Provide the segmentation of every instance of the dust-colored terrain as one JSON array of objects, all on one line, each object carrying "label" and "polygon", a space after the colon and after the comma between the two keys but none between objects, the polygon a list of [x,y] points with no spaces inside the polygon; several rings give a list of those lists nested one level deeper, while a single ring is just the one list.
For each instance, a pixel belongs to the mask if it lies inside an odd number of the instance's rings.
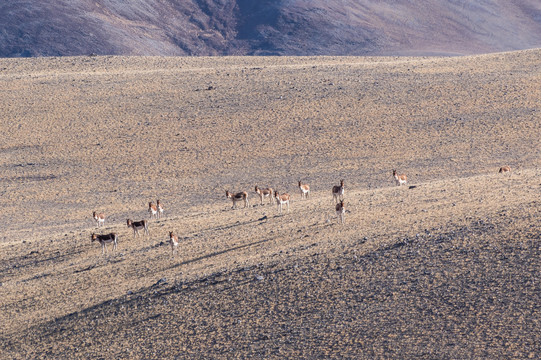
[{"label": "dust-colored terrain", "polygon": [[[247,58],[159,58],[91,57],[0,60],[0,119],[1,125],[0,176],[0,350],[3,358],[190,358],[207,359],[258,358],[454,358],[537,358],[541,350],[540,312],[541,78],[541,50],[456,58],[367,58],[343,57]],[[291,211],[279,216],[276,206],[260,205],[253,188],[257,185],[291,193]],[[346,224],[338,225],[335,215],[331,187],[345,179]],[[118,249],[105,255],[89,235],[115,232],[119,235]],[[224,191],[248,191],[251,206],[232,210]],[[134,237],[125,221],[148,219],[151,236]],[[166,210],[162,219],[149,219],[148,205],[160,198]],[[180,238],[179,252],[174,258],[166,241],[171,230]],[[391,174],[394,168],[408,175],[408,186],[396,187]],[[296,187],[299,180],[311,185],[311,196],[304,201]],[[106,213],[105,226],[98,229],[91,215],[94,210]],[[511,173],[498,174],[501,165],[511,165]]]}]

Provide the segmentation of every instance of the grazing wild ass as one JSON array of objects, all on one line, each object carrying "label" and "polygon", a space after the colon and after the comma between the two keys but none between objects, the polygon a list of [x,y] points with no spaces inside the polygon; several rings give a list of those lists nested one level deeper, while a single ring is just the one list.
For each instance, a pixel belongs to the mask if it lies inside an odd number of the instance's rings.
[{"label": "grazing wild ass", "polygon": [[302,184],[302,183],[299,179],[298,186],[300,190],[301,196],[302,199],[306,199],[310,194],[310,188],[308,184]]},{"label": "grazing wild ass", "polygon": [[233,194],[226,190],[226,194],[227,198],[231,199],[233,203],[233,207],[231,208],[235,209],[236,207],[236,203],[242,201],[244,202],[244,206],[245,208],[249,205],[248,196],[247,192],[241,192],[234,194]]},{"label": "grazing wild ass", "polygon": [[148,227],[148,223],[147,220],[143,220],[134,222],[132,220],[128,219],[127,220],[127,226],[132,228],[134,232],[134,237],[139,235],[139,231],[144,229],[144,234],[149,235]]},{"label": "grazing wild ass", "polygon": [[282,213],[283,205],[287,204],[287,211],[289,214],[290,208],[290,195],[286,193],[285,193],[281,195],[277,192],[275,192],[275,198],[277,202],[278,206],[278,209],[280,214]]},{"label": "grazing wild ass", "polygon": [[396,170],[393,170],[393,176],[395,180],[395,182],[397,186],[406,185],[407,181],[407,176],[404,174],[400,174],[399,176]]},{"label": "grazing wild ass", "polygon": [[148,211],[150,214],[151,218],[158,218],[158,210],[156,206],[151,202],[149,202],[149,206]]},{"label": "grazing wild ass", "polygon": [[103,235],[97,235],[94,233],[92,233],[91,238],[92,242],[96,240],[101,244],[102,248],[102,254],[105,254],[105,252],[108,252],[106,245],[108,243],[113,243],[113,250],[116,250],[117,246],[117,239],[118,237],[116,233],[111,233]]},{"label": "grazing wild ass", "polygon": [[336,203],[336,208],[335,206],[337,217],[338,217],[338,221],[340,224],[344,224],[345,222],[345,211],[344,202],[342,199],[337,205]]},{"label": "grazing wild ass", "polygon": [[333,186],[332,190],[333,198],[333,202],[336,203],[343,199],[344,195],[344,180],[342,180],[341,179],[339,187],[338,185]]},{"label": "grazing wild ass", "polygon": [[169,234],[169,242],[171,247],[172,253],[173,257],[174,256],[179,244],[178,236],[177,236],[171,231]]},{"label": "grazing wild ass", "polygon": [[97,227],[103,226],[105,221],[105,217],[104,213],[97,213],[95,210],[93,213],[93,217],[97,224]]},{"label": "grazing wild ass", "polygon": [[158,199],[156,203],[156,205],[158,213],[157,212],[158,218],[161,218],[163,214],[164,210],[164,209],[159,199]]},{"label": "grazing wild ass", "polygon": [[267,198],[268,197],[271,204],[275,204],[275,200],[273,196],[273,189],[271,188],[267,188],[263,189],[259,188],[256,184],[255,188],[255,192],[259,195],[261,205],[263,205],[263,198]]}]

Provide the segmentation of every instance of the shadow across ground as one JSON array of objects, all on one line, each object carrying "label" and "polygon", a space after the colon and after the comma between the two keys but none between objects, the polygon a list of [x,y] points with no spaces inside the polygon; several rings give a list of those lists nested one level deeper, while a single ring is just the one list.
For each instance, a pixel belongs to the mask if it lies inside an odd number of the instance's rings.
[{"label": "shadow across ground", "polygon": [[[194,280],[170,284],[167,279],[160,279],[154,285],[29,329],[23,334],[1,339],[0,344],[13,356],[33,357],[39,354],[50,357],[97,356],[104,345],[108,347],[107,358],[148,356],[149,350],[158,356],[174,356],[180,358],[271,358],[292,357],[301,359],[342,357],[347,358],[399,357],[432,358],[526,358],[540,352],[540,334],[537,327],[541,297],[538,279],[541,240],[539,224],[526,222],[516,242],[516,228],[505,232],[516,219],[503,217],[494,219],[475,219],[467,226],[427,230],[417,235],[398,238],[391,245],[363,254],[359,253],[359,242],[335,254],[314,253],[287,262],[225,270]],[[168,342],[158,334],[175,333],[178,341]],[[200,260],[192,259],[173,267]],[[269,241],[265,239],[242,247]]]}]

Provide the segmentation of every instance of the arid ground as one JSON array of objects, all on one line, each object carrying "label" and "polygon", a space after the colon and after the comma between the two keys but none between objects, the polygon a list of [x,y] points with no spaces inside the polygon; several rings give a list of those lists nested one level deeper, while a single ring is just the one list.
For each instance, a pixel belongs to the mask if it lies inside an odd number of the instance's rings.
[{"label": "arid ground", "polygon": [[[538,358],[541,351],[541,201],[541,49],[516,52],[453,58],[272,57],[252,58],[77,57],[0,60],[0,218],[0,357],[8,359],[147,359],[166,358],[189,359],[363,359],[386,358],[433,359],[509,359]],[[291,210],[279,215],[276,206],[259,204],[254,185],[291,193]],[[345,183],[346,224],[338,225],[330,189],[342,179]],[[99,244],[90,241],[91,233],[118,233],[118,249],[102,256]],[[248,191],[251,206],[234,210],[224,191]],[[127,220],[149,219],[150,236],[134,237]],[[149,218],[148,203],[159,199],[166,207],[160,220]],[[180,237],[178,253],[173,257],[167,242],[170,230]],[[408,175],[408,185],[397,187],[391,175],[393,168]],[[297,185],[299,179],[312,186],[311,197],[302,200]],[[94,210],[106,213],[105,226],[98,229],[91,215]],[[503,164],[511,167],[511,173],[497,173]]]}]

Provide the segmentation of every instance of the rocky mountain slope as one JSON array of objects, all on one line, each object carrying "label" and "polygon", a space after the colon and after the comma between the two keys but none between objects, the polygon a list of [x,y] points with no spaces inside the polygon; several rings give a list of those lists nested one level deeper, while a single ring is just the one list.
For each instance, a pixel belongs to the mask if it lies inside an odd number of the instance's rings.
[{"label": "rocky mountain slope", "polygon": [[371,1],[275,0],[256,1],[238,0],[206,0],[166,1],[146,0],[134,1],[112,0],[61,0],[50,2],[14,0],[0,4],[0,57],[79,55],[96,54],[139,55],[307,55],[470,54],[541,47],[541,2],[534,0],[512,1],[505,0],[483,1],[431,0],[421,3],[404,0]]}]

